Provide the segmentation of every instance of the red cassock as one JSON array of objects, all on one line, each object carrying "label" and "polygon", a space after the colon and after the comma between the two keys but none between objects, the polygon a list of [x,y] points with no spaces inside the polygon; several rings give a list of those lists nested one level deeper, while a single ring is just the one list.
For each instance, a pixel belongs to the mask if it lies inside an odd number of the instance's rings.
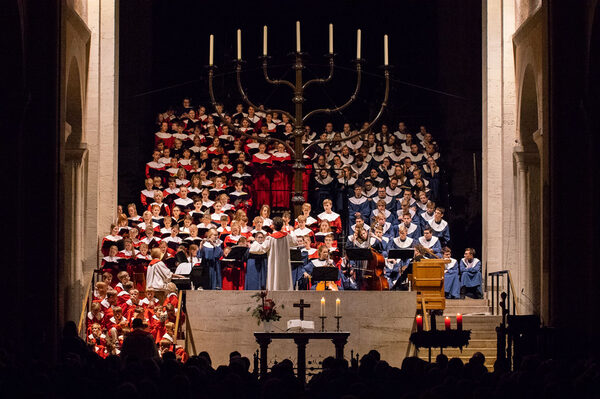
[{"label": "red cassock", "polygon": [[334,212],[330,213],[322,212],[318,216],[317,215],[319,224],[322,220],[327,220],[330,224],[332,231],[336,233],[336,234],[340,234],[342,230],[342,226],[341,219],[340,215]]},{"label": "red cassock", "polygon": [[245,262],[231,261],[226,261],[224,262],[222,257],[221,261],[222,271],[222,290],[243,290],[245,283]]},{"label": "red cassock", "polygon": [[263,205],[271,205],[271,182],[270,177],[271,155],[258,153],[253,156],[252,160],[254,168],[254,178],[253,183],[255,191],[255,199],[254,204],[256,208],[260,208]]},{"label": "red cassock", "polygon": [[291,158],[288,153],[283,153],[277,152],[272,155],[273,168],[271,188],[272,196],[272,207],[289,208],[290,202],[291,172],[289,165]]},{"label": "red cassock", "polygon": [[312,170],[313,168],[311,164],[307,164],[303,173],[302,178],[302,188],[305,202],[309,201],[308,200],[309,186],[311,180]]},{"label": "red cassock", "polygon": [[170,303],[171,304],[173,305],[174,309],[177,309],[178,307],[178,295],[175,293],[172,292],[168,294],[163,304],[163,306],[165,306]]}]

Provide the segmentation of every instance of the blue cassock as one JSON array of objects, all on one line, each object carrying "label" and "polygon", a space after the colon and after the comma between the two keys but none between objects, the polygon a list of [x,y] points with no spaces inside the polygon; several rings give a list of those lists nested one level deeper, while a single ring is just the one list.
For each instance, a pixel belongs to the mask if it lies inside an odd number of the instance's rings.
[{"label": "blue cassock", "polygon": [[463,257],[460,262],[461,285],[468,288],[477,287],[480,294],[482,294],[481,285],[482,281],[481,270],[481,262],[479,259],[475,258],[470,262],[467,263]]},{"label": "blue cassock", "polygon": [[[410,239],[416,240],[420,237],[422,232],[421,231],[420,226],[416,224],[411,222],[411,224],[407,229],[407,237],[412,238]],[[402,224],[398,224],[400,225],[394,226],[394,236],[397,237],[399,236],[399,229],[401,225]]]},{"label": "blue cassock", "polygon": [[[385,214],[386,218],[386,222],[390,223],[394,227],[398,222],[397,218],[395,217],[395,213],[390,211],[386,208]],[[379,212],[378,209],[373,209],[370,214],[369,218],[365,221],[370,225],[373,224],[374,221]]]},{"label": "blue cassock", "polygon": [[[396,212],[398,208],[398,202],[395,198],[390,196],[386,194],[386,198],[384,200],[386,203],[386,209],[392,213]],[[374,196],[376,197],[372,197],[371,205],[371,209],[373,210],[377,209],[377,203],[381,198],[378,196]]]},{"label": "blue cassock", "polygon": [[250,253],[248,256],[247,263],[244,290],[263,290],[266,286],[268,254],[254,254]]},{"label": "blue cassock", "polygon": [[445,291],[446,295],[453,299],[459,299],[460,297],[461,282],[460,281],[459,268],[460,266],[456,259],[451,259],[451,263],[446,264],[446,270],[444,276],[444,283]]},{"label": "blue cassock", "polygon": [[371,237],[370,243],[372,248],[379,252],[380,253],[385,257],[383,258],[387,258],[389,245],[390,241],[388,237],[383,236],[381,241],[377,240],[375,237]]},{"label": "blue cassock", "polygon": [[439,257],[441,258],[442,254],[442,252],[441,254],[442,248],[439,239],[433,235],[430,241],[427,241],[424,236],[418,238],[418,243],[431,250]]},{"label": "blue cassock", "polygon": [[431,219],[428,224],[432,229],[432,234],[439,238],[442,247],[447,246],[450,241],[450,236],[448,223],[442,219],[440,223],[436,223],[434,219]]},{"label": "blue cassock", "polygon": [[220,260],[223,255],[223,252],[220,246],[214,246],[208,242],[205,242],[200,250],[198,250],[197,257],[202,259],[202,265],[208,270],[209,276],[209,287],[206,289],[221,289],[222,284],[221,273],[221,267]]},{"label": "blue cassock", "polygon": [[348,198],[348,215],[349,225],[355,224],[355,213],[360,213],[363,218],[367,222],[371,211],[370,206],[370,202],[367,197],[363,195],[359,199],[354,196]]},{"label": "blue cassock", "polygon": [[[403,260],[401,259],[396,259],[396,263],[394,265],[392,269],[386,267],[386,272],[385,274],[389,281],[390,287],[400,276],[401,268],[406,266],[410,263],[410,259]],[[415,242],[411,237],[407,237],[403,242],[399,236],[389,241],[388,251],[395,249],[401,249],[412,248]]]}]

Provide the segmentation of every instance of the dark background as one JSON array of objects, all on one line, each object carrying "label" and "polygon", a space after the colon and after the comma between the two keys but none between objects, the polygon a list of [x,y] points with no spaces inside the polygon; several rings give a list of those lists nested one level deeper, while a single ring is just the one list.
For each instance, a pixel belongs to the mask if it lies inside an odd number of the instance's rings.
[{"label": "dark background", "polygon": [[[268,50],[272,54],[270,76],[293,78],[289,54],[295,47],[295,20],[301,20],[302,49],[310,54],[304,76],[327,75],[327,61],[323,56],[328,50],[328,23],[334,23],[334,47],[337,65],[333,81],[325,86],[314,86],[306,92],[305,110],[341,104],[352,94],[355,82],[352,60],[356,55],[356,29],[362,29],[362,58],[366,59],[362,87],[356,102],[342,113],[330,117],[338,131],[346,120],[356,125],[373,117],[378,112],[384,89],[383,72],[378,68],[383,62],[383,34],[390,36],[390,63],[394,65],[389,106],[381,120],[395,130],[399,121],[405,121],[412,132],[424,124],[440,144],[446,181],[441,205],[446,207],[456,256],[468,245],[481,249],[481,7],[479,1],[304,1],[283,8],[280,2],[260,2],[244,7],[228,2],[154,1],[130,0],[120,2],[119,204],[137,202],[143,185],[144,163],[150,160],[156,115],[170,105],[179,105],[183,96],[192,96],[193,103],[205,105],[210,111],[207,86],[208,38],[211,33],[215,34],[216,96],[230,111],[239,100],[232,61],[236,55],[236,28],[242,29],[242,56],[247,62],[242,80],[252,101],[292,111],[291,92],[287,87],[275,88],[264,81],[258,58],[262,53],[262,25],[269,25]],[[308,123],[317,131],[321,131],[326,119],[315,118]]]}]

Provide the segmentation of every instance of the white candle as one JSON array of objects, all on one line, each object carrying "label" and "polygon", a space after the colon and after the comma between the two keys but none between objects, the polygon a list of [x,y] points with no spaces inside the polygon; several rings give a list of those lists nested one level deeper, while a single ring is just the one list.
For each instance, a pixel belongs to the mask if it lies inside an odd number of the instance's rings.
[{"label": "white candle", "polygon": [[325,316],[325,298],[323,297],[322,296],[321,301],[320,314],[321,316]]},{"label": "white candle", "polygon": [[360,60],[361,58],[361,31],[359,28],[357,31],[357,57],[356,55],[357,60]]},{"label": "white candle", "polygon": [[340,305],[341,303],[340,298],[337,298],[336,301],[336,316],[340,316]]},{"label": "white candle", "polygon": [[267,56],[267,27],[266,24],[263,28],[263,56]]},{"label": "white candle", "polygon": [[384,35],[384,64],[386,67],[389,63],[388,50],[388,35]]},{"label": "white candle", "polygon": [[329,54],[333,54],[333,24],[329,24]]},{"label": "white candle", "polygon": [[241,53],[242,55],[241,44],[241,29],[238,29],[237,32],[237,59],[240,60],[242,59]]},{"label": "white candle", "polygon": [[209,66],[212,66],[213,64],[214,52],[214,36],[212,33],[209,38]]},{"label": "white candle", "polygon": [[300,53],[301,49],[300,40],[300,22],[298,21],[296,21],[296,52]]}]

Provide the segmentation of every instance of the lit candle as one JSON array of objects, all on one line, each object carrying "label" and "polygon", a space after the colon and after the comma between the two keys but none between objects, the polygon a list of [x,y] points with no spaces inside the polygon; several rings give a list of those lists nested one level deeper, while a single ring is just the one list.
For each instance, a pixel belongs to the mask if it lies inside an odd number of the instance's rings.
[{"label": "lit candle", "polygon": [[263,28],[263,56],[267,56],[267,27],[266,24]]},{"label": "lit candle", "polygon": [[296,21],[296,52],[299,53],[300,53],[301,49],[300,40],[300,22],[298,21]]},{"label": "lit candle", "polygon": [[237,32],[237,59],[240,60],[242,59],[242,52],[241,45],[242,47],[241,40],[241,29],[238,29]]},{"label": "lit candle", "polygon": [[357,60],[360,60],[361,58],[361,31],[359,28],[357,31],[357,57],[356,55]]},{"label": "lit candle", "polygon": [[418,332],[422,332],[423,330],[423,319],[421,315],[417,315],[416,318],[417,330]]},{"label": "lit candle", "polygon": [[445,327],[446,331],[449,331],[451,328],[451,322],[450,317],[446,316],[444,321],[445,323]]},{"label": "lit candle", "polygon": [[384,64],[386,67],[389,63],[388,50],[388,35],[384,35]]},{"label": "lit candle", "polygon": [[333,24],[329,24],[329,54],[333,54]]},{"label": "lit candle", "polygon": [[337,298],[336,301],[336,316],[340,317],[340,306],[341,302],[339,298]]},{"label": "lit candle", "polygon": [[320,316],[325,316],[325,299],[323,296],[321,299]]},{"label": "lit candle", "polygon": [[212,66],[213,64],[214,52],[214,36],[212,33],[209,38],[209,66]]},{"label": "lit candle", "polygon": [[458,313],[456,317],[457,323],[457,330],[461,331],[462,330],[463,318],[462,314]]}]

